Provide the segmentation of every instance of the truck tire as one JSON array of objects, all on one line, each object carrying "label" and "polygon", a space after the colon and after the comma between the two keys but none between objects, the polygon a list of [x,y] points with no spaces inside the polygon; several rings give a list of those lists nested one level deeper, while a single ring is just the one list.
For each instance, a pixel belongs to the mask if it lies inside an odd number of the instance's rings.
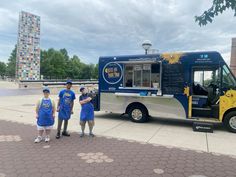
[{"label": "truck tire", "polygon": [[228,115],[227,113],[223,121],[225,127],[231,132],[236,133],[236,111],[231,111],[233,112],[229,112]]},{"label": "truck tire", "polygon": [[148,113],[145,107],[140,105],[133,105],[128,111],[128,113],[130,120],[134,122],[141,123],[148,121]]}]

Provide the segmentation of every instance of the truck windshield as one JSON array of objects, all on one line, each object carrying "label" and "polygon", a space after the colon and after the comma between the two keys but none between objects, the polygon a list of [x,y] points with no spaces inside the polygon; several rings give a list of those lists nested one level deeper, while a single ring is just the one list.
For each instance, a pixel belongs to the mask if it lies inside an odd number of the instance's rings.
[{"label": "truck windshield", "polygon": [[222,82],[222,86],[223,90],[226,90],[236,88],[236,81],[234,77],[227,66],[228,65],[223,65],[222,70],[223,68]]}]

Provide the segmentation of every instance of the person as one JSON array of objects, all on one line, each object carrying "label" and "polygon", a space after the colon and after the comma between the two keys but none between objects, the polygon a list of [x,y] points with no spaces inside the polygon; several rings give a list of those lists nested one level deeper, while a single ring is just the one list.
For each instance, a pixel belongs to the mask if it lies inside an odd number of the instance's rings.
[{"label": "person", "polygon": [[50,133],[52,128],[54,124],[55,112],[55,105],[54,101],[50,98],[49,97],[50,91],[48,88],[44,88],[43,91],[44,97],[40,100],[38,102],[36,108],[36,115],[37,123],[38,135],[34,142],[37,143],[41,142],[44,139],[42,138],[44,131],[46,135],[45,138],[45,142],[49,142],[50,140]]},{"label": "person", "polygon": [[89,130],[89,135],[92,137],[94,137],[93,131],[94,123],[94,107],[92,103],[91,104],[92,96],[86,92],[88,91],[83,87],[81,88],[80,89],[81,94],[82,93],[79,99],[79,101],[81,105],[80,122],[82,132],[80,136],[81,137],[85,136],[84,135],[85,128],[86,122],[88,122]]},{"label": "person", "polygon": [[72,81],[71,80],[67,80],[66,85],[66,89],[63,89],[59,94],[59,99],[57,108],[58,114],[58,122],[57,133],[56,137],[58,140],[61,136],[61,127],[64,120],[64,126],[62,134],[64,136],[69,136],[71,135],[67,132],[68,122],[68,121],[73,113],[74,100],[76,99],[75,94],[71,89],[72,85]]}]

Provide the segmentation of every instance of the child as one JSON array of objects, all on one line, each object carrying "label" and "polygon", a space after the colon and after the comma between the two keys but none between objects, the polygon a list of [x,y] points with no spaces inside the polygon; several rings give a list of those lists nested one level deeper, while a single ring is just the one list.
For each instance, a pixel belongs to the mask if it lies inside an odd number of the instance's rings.
[{"label": "child", "polygon": [[44,130],[46,135],[45,140],[45,142],[49,142],[50,140],[50,133],[54,123],[55,113],[55,105],[54,101],[49,98],[50,91],[48,88],[44,88],[43,91],[44,97],[37,103],[36,110],[36,116],[37,122],[38,136],[35,140],[34,142],[37,143],[41,142],[43,139],[42,137],[44,132]]},{"label": "child", "polygon": [[68,121],[73,113],[74,100],[76,99],[75,96],[74,92],[71,90],[70,90],[72,86],[72,81],[68,80],[66,83],[66,89],[62,90],[59,94],[59,98],[57,110],[59,112],[58,117],[58,122],[57,133],[56,138],[59,139],[61,135],[61,127],[64,120],[64,128],[62,134],[64,136],[70,136],[70,135],[67,131]]},{"label": "child", "polygon": [[89,128],[90,133],[88,134],[92,137],[94,137],[94,135],[92,131],[94,126],[94,107],[92,103],[91,104],[92,97],[89,95],[84,87],[80,88],[80,90],[82,94],[79,99],[80,100],[81,108],[80,118],[80,122],[82,133],[80,136],[81,137],[85,136],[84,135],[85,126],[86,122],[88,122]]}]

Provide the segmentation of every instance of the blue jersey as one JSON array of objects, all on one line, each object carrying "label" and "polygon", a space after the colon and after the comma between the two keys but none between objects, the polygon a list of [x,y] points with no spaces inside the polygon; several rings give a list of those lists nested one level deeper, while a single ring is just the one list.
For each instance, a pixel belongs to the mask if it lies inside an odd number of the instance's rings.
[{"label": "blue jersey", "polygon": [[[87,121],[94,120],[94,107],[92,103],[91,102],[87,102],[87,103],[81,105],[81,109],[80,118],[81,121]],[[89,97],[93,98],[87,94],[82,95],[80,97],[80,101],[87,99]]]},{"label": "blue jersey", "polygon": [[52,126],[54,124],[53,111],[53,105],[51,99],[47,99],[43,98],[41,101],[40,105],[39,103],[38,117],[37,124],[40,126]]},{"label": "blue jersey", "polygon": [[75,97],[75,95],[73,91],[67,89],[63,89],[65,90],[60,91],[59,95],[60,101],[59,108],[59,112],[58,117],[63,120],[67,120],[70,119],[72,106],[72,102],[74,101]]}]

